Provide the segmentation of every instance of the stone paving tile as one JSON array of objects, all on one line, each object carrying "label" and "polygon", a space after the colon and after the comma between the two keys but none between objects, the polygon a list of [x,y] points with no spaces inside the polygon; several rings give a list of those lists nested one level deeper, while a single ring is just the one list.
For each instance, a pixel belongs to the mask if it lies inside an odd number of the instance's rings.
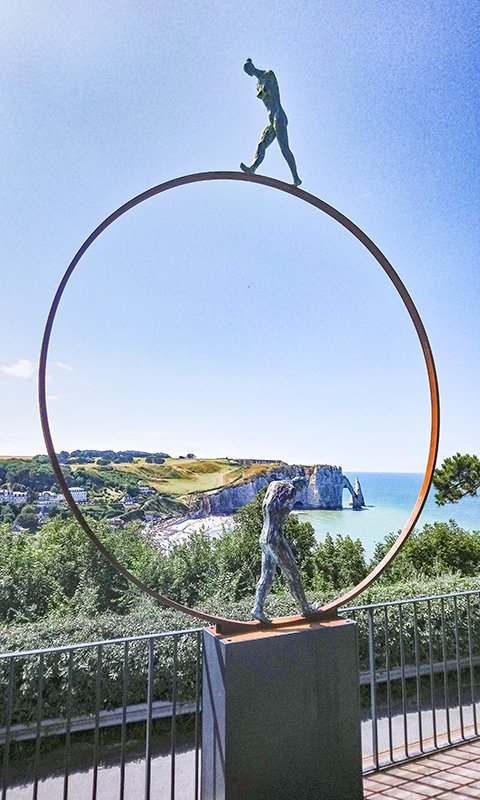
[{"label": "stone paving tile", "polygon": [[474,798],[480,798],[480,787],[479,787],[474,784],[471,785],[462,787],[461,791],[469,796],[469,797]]},{"label": "stone paving tile", "polygon": [[465,797],[469,800],[473,800],[480,797],[480,790],[472,786],[465,786],[455,792],[452,796],[452,800],[458,800],[458,796]]},{"label": "stone paving tile", "polygon": [[[384,800],[388,799],[388,795],[375,793],[377,794],[369,795],[368,796],[368,800]],[[471,798],[468,799],[471,800]]]},{"label": "stone paving tile", "polygon": [[[412,782],[408,781],[406,784],[402,784],[401,788],[407,790],[418,793],[425,799],[429,797],[436,797],[439,792],[439,788],[420,783],[417,781]],[[449,787],[445,785],[445,789],[453,786],[449,783]]]},{"label": "stone paving tile", "polygon": [[415,761],[394,766],[381,772],[369,774],[364,780],[365,798],[372,800],[434,800],[480,800],[480,740],[457,745],[448,750],[430,754],[426,757],[420,757]]},{"label": "stone paving tile", "polygon": [[465,757],[457,756],[453,758],[448,755],[439,752],[436,757],[432,755],[427,757],[420,757],[418,762],[438,770],[440,768],[447,768],[447,765],[450,766],[460,765],[466,761]]},{"label": "stone paving tile", "polygon": [[[445,777],[451,776],[452,781],[455,778],[459,783],[466,784],[473,782],[478,782],[478,773],[474,772],[473,770],[469,770],[466,766],[458,766],[444,772]],[[463,780],[459,781],[461,777]]]},{"label": "stone paving tile", "polygon": [[[448,753],[443,752],[438,754],[438,761],[443,764],[450,764],[453,766],[456,764],[463,764],[464,761],[468,761],[471,756],[466,756],[465,753],[452,753],[449,749]],[[437,760],[434,757],[432,760],[433,761]]]},{"label": "stone paving tile", "polygon": [[478,760],[470,760],[463,763],[468,764],[468,769],[472,769],[480,773],[480,751],[478,754]]},{"label": "stone paving tile", "polygon": [[465,744],[460,747],[462,747],[462,751],[472,753],[478,756],[479,751],[475,744],[469,743],[465,743]]},{"label": "stone paving tile", "polygon": [[418,780],[419,774],[426,775],[433,774],[437,771],[432,768],[425,767],[423,768],[419,766],[418,771],[411,768],[415,765],[407,764],[405,766],[401,766],[390,768],[388,769],[388,773],[404,780]]},{"label": "stone paving tile", "polygon": [[395,787],[388,790],[384,795],[384,800],[387,798],[390,800],[425,800],[425,796],[415,791],[405,789],[402,787]]},{"label": "stone paving tile", "polygon": [[466,776],[458,771],[463,769],[463,767],[457,767],[439,772],[435,775],[449,781],[460,786],[468,784],[475,778],[471,776]]},{"label": "stone paving tile", "polygon": [[459,755],[453,757],[450,753],[444,753],[442,752],[439,756],[438,763],[443,763],[453,765],[464,763],[466,757]]},{"label": "stone paving tile", "polygon": [[388,786],[397,786],[404,782],[401,778],[390,775],[388,771],[384,772],[380,772],[374,775],[374,780],[381,784]]},{"label": "stone paving tile", "polygon": [[[457,780],[449,780],[445,773],[441,772],[436,775],[429,776],[425,778],[422,778],[417,782],[422,785],[427,785],[435,787],[445,790],[449,789],[452,790],[461,788],[462,784],[470,782],[470,779],[464,780],[464,776],[457,776]],[[459,781],[458,777],[463,778]]]},{"label": "stone paving tile", "polygon": [[373,778],[368,777],[363,779],[363,783],[364,791],[367,790],[371,790],[369,791],[375,790],[379,791],[381,790],[377,781]]},{"label": "stone paving tile", "polygon": [[384,784],[374,783],[366,784],[365,779],[363,784],[364,792],[364,797],[370,797],[370,795],[375,794],[381,793],[384,789],[388,788]]},{"label": "stone paving tile", "polygon": [[471,796],[467,795],[461,790],[458,792],[453,793],[449,792],[442,794],[436,796],[435,800],[472,800]]},{"label": "stone paving tile", "polygon": [[465,764],[461,766],[455,767],[449,770],[446,774],[459,775],[468,777],[472,781],[480,781],[480,774],[476,771],[470,767],[469,762],[465,762]]},{"label": "stone paving tile", "polygon": [[[435,774],[439,771],[438,767],[427,766],[419,762],[408,763],[408,771],[416,775],[417,780],[419,776],[426,776],[430,775]],[[448,764],[449,769],[452,765]]]}]

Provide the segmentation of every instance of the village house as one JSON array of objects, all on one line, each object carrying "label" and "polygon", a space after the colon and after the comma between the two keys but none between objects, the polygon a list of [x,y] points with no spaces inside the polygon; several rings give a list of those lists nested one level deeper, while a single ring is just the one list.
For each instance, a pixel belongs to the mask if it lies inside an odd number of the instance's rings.
[{"label": "village house", "polygon": [[11,503],[17,505],[24,504],[28,502],[28,492],[24,491],[13,491],[9,489],[2,489],[0,492],[0,503]]},{"label": "village house", "polygon": [[37,507],[46,508],[51,508],[65,502],[63,495],[60,493],[49,491],[44,491],[37,494],[36,505]]},{"label": "village house", "polygon": [[68,487],[73,499],[76,503],[80,503],[87,502],[88,497],[86,489],[82,487]]}]

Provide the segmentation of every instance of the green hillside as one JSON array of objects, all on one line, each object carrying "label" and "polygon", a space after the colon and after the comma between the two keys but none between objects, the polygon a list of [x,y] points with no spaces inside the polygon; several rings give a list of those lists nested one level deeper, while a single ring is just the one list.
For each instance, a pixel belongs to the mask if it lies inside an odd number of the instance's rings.
[{"label": "green hillside", "polygon": [[[138,481],[153,488],[158,492],[177,497],[188,494],[218,488],[243,482],[254,475],[272,468],[274,464],[254,464],[243,467],[237,462],[225,459],[179,459],[169,458],[162,464],[147,463],[144,458],[138,458],[129,463],[115,464],[114,469],[115,473],[125,473],[130,476],[134,482]],[[82,469],[94,476],[105,477],[113,472],[112,467],[94,464],[70,465],[74,476],[76,469]]]}]

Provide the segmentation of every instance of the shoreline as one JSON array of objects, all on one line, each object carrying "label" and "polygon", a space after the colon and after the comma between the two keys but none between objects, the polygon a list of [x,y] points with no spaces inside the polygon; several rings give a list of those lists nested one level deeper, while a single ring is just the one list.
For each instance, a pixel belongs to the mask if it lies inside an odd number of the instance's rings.
[{"label": "shoreline", "polygon": [[187,541],[194,534],[202,530],[212,538],[216,538],[225,529],[232,529],[234,520],[233,514],[220,516],[211,515],[204,517],[184,517],[176,518],[157,523],[149,523],[143,527],[142,534],[153,546],[166,552],[172,548]]}]

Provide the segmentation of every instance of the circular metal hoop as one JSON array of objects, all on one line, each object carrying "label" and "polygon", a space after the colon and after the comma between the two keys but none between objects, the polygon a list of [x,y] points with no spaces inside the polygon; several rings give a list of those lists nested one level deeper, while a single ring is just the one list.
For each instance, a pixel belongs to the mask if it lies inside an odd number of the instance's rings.
[{"label": "circular metal hoop", "polygon": [[245,174],[241,172],[208,172],[189,175],[165,182],[142,193],[121,206],[103,221],[84,242],[69,265],[58,288],[51,306],[43,336],[39,366],[39,407],[44,438],[49,458],[58,483],[72,512],[86,534],[114,569],[138,588],[163,605],[190,615],[217,626],[217,630],[222,633],[237,630],[251,630],[262,626],[257,622],[242,622],[205,613],[174,601],[153,590],[137,578],[118,561],[101,542],[90,526],[70,493],[55,453],[48,417],[46,397],[46,370],[49,344],[53,325],[62,295],[75,268],[84,254],[101,233],[117,219],[134,207],[154,196],[180,186],[199,182],[225,180],[240,181],[267,186],[294,196],[318,209],[339,223],[357,238],[360,243],[368,250],[392,282],[409,314],[418,337],[423,352],[429,383],[431,411],[430,443],[424,477],[419,494],[408,519],[394,544],[382,560],[366,578],[348,592],[321,607],[318,611],[306,618],[296,615],[278,621],[282,626],[305,622],[319,621],[335,616],[339,607],[345,605],[368,587],[391,562],[413,529],[424,506],[432,481],[439,441],[439,391],[433,356],[426,332],[419,314],[407,290],[398,275],[384,255],[362,230],[340,212],[317,197],[289,184],[266,176]]}]

